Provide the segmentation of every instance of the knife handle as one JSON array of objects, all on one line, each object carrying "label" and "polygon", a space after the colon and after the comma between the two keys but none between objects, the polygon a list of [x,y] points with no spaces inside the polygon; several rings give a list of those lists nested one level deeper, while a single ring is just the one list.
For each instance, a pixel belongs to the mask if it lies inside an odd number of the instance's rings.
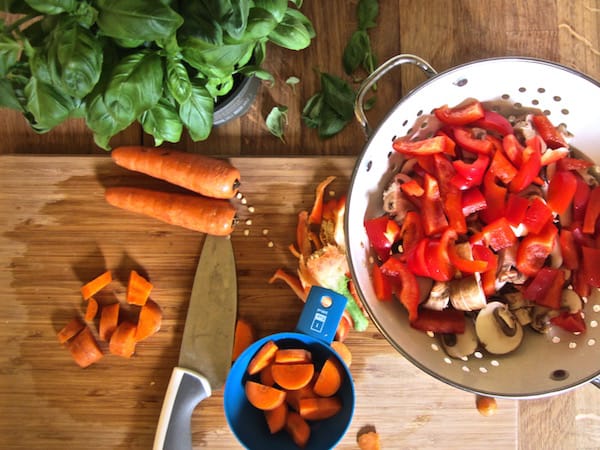
[{"label": "knife handle", "polygon": [[211,395],[211,387],[207,379],[198,373],[179,367],[175,367],[172,372],[161,411],[154,442],[153,450],[192,450],[191,423],[192,413],[199,402]]}]

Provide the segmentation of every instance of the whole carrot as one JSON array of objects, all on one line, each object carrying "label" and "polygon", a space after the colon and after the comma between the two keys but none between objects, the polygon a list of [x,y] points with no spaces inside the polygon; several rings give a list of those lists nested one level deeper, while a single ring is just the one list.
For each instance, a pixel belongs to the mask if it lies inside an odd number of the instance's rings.
[{"label": "whole carrot", "polygon": [[219,236],[225,236],[231,233],[237,221],[235,208],[228,200],[209,198],[200,196],[158,191],[133,187],[108,187],[105,192],[105,199],[109,204],[129,211],[147,215],[170,224],[201,232]]},{"label": "whole carrot", "polygon": [[127,169],[143,173],[182,187],[209,197],[230,199],[237,193],[240,183],[240,171],[227,161],[199,154],[167,149],[138,146],[123,146],[114,149],[111,153],[112,158],[116,164]]}]

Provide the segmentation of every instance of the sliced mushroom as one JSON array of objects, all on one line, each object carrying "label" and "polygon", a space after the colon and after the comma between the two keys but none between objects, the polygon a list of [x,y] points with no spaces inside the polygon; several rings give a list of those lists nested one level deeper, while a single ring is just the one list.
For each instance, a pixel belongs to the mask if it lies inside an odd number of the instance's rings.
[{"label": "sliced mushroom", "polygon": [[520,324],[523,326],[529,325],[532,321],[531,311],[532,307],[531,303],[526,299],[524,297],[521,291],[512,292],[503,294],[504,299],[505,298],[509,308],[515,316]]},{"label": "sliced mushroom", "polygon": [[430,292],[428,297],[422,306],[429,309],[441,311],[447,307],[450,299],[450,294],[449,287],[447,282],[436,281],[431,288]]},{"label": "sliced mushroom", "polygon": [[531,328],[540,333],[546,333],[550,327],[549,315],[550,309],[542,306],[537,305],[533,307],[531,314],[532,317]]},{"label": "sliced mushroom", "polygon": [[573,314],[578,312],[582,310],[583,305],[581,297],[572,289],[563,289],[561,297],[561,307],[568,309],[569,313]]},{"label": "sliced mushroom", "polygon": [[460,279],[456,279],[449,282],[450,300],[455,309],[463,311],[474,311],[479,310],[485,306],[487,302],[486,297],[481,284],[480,274],[476,273],[473,275],[467,276]]},{"label": "sliced mushroom", "polygon": [[496,301],[492,301],[485,306],[479,313],[475,322],[476,332],[480,342],[488,352],[495,354],[505,354],[515,350],[521,344],[523,337],[523,331],[522,327],[506,304]]},{"label": "sliced mushroom", "polygon": [[473,321],[467,318],[465,324],[465,329],[464,333],[458,334],[444,334],[440,337],[442,345],[445,351],[450,357],[459,359],[464,358],[472,354],[477,350],[479,343],[475,330],[475,326]]}]

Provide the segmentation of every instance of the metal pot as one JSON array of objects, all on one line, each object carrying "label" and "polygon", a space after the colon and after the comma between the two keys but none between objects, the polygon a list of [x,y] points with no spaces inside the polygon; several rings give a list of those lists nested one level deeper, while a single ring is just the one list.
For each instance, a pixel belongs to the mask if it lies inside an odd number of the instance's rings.
[{"label": "metal pot", "polygon": [[256,77],[253,76],[249,77],[243,76],[238,83],[236,82],[232,91],[222,98],[217,101],[213,117],[213,125],[216,126],[222,125],[246,114],[256,98],[261,81]]},{"label": "metal pot", "polygon": [[[359,295],[375,325],[394,348],[415,365],[432,376],[455,387],[484,395],[509,398],[534,398],[562,392],[591,381],[600,387],[600,290],[587,299],[584,309],[588,330],[580,335],[549,335],[527,330],[522,345],[514,352],[500,357],[481,351],[459,360],[446,356],[438,337],[410,328],[405,308],[398,302],[380,302],[375,296],[369,269],[373,260],[363,223],[365,218],[370,218],[383,213],[382,193],[404,158],[391,148],[394,138],[417,132],[414,127],[427,129],[427,116],[436,108],[445,104],[452,106],[471,98],[495,105],[509,114],[522,112],[531,107],[546,112],[554,124],[564,124],[573,137],[571,144],[595,162],[600,164],[600,116],[597,106],[600,102],[600,83],[574,70],[551,62],[529,58],[498,58],[481,60],[459,66],[438,74],[427,62],[413,55],[399,55],[386,62],[364,82],[358,93],[355,112],[368,137],[368,141],[355,166],[349,189],[345,221],[346,244],[351,272]],[[363,110],[364,95],[378,79],[390,70],[404,64],[416,64],[429,78],[403,98],[389,113],[376,130],[372,133]]]}]

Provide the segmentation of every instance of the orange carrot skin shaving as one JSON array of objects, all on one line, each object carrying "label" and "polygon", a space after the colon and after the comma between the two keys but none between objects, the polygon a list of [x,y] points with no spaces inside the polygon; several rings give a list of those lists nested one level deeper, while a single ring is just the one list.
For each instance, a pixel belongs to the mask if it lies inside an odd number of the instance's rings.
[{"label": "orange carrot skin shaving", "polygon": [[226,236],[231,234],[236,223],[236,209],[230,202],[226,200],[195,196],[185,194],[156,191],[142,188],[130,187],[108,187],[105,192],[105,198],[108,203],[114,206],[133,212],[146,215],[170,224],[183,227],[192,230],[218,236]]},{"label": "orange carrot skin shaving", "polygon": [[226,161],[195,153],[191,153],[169,149],[134,146],[117,147],[112,151],[111,155],[116,164],[127,169],[143,173],[193,191],[208,197],[230,199],[237,193],[241,178],[239,170]]}]

